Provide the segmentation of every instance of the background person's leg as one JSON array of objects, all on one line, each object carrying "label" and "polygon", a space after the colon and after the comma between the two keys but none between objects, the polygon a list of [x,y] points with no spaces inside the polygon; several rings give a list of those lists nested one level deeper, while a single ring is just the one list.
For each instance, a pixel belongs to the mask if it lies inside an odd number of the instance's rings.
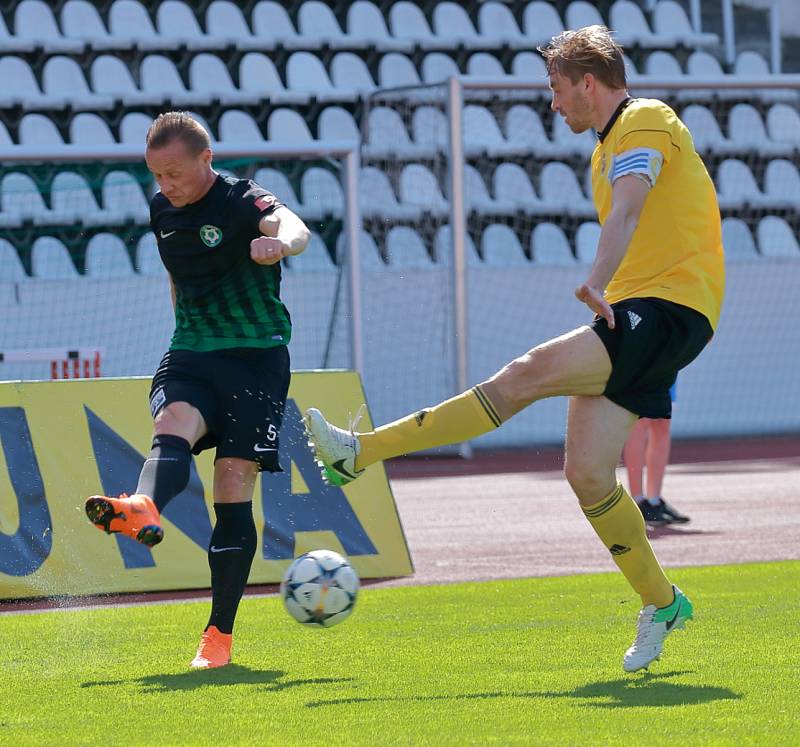
[{"label": "background person's leg", "polygon": [[635,415],[602,396],[578,396],[570,398],[565,459],[565,474],[580,503],[585,515],[600,538],[611,553],[616,564],[633,588],[641,597],[643,605],[667,606],[674,600],[673,590],[658,561],[647,538],[644,520],[637,505],[616,478],[616,468],[625,442],[636,419]]},{"label": "background person's leg", "polygon": [[627,471],[630,494],[637,500],[641,499],[644,495],[644,484],[643,477],[645,461],[645,455],[648,437],[649,420],[641,417],[634,425],[626,442],[623,451],[623,460]]},{"label": "background person's leg", "polygon": [[650,431],[646,453],[647,476],[646,480],[647,488],[646,496],[650,499],[658,500],[662,494],[663,481],[667,464],[668,464],[671,445],[671,419],[659,418],[650,421]]}]

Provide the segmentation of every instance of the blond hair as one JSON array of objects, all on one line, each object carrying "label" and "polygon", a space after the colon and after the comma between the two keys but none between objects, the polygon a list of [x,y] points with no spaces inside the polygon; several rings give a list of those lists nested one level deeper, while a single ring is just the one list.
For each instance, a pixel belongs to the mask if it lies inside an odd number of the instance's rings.
[{"label": "blond hair", "polygon": [[183,111],[174,111],[160,114],[149,127],[146,136],[146,148],[151,149],[157,149],[165,146],[177,139],[182,141],[192,155],[197,155],[211,146],[209,134],[200,122],[187,112]]},{"label": "blond hair", "polygon": [[573,31],[566,31],[552,38],[548,45],[537,49],[543,55],[549,75],[558,74],[567,77],[574,84],[585,74],[590,73],[599,81],[611,89],[626,89],[626,79],[623,49],[612,37],[609,28],[599,25],[592,25]]}]

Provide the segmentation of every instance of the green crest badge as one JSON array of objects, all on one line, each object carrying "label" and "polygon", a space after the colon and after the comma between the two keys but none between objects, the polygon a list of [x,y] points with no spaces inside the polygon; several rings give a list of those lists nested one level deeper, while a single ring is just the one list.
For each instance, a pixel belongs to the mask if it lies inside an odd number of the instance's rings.
[{"label": "green crest badge", "polygon": [[200,229],[200,237],[205,245],[212,248],[218,245],[222,239],[222,231],[218,227],[211,225],[203,225]]}]

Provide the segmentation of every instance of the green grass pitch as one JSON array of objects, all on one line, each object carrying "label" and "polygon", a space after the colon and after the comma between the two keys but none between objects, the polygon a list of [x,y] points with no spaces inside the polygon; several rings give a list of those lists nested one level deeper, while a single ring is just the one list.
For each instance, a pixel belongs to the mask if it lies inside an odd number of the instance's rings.
[{"label": "green grass pitch", "polygon": [[323,745],[513,745],[612,745],[798,744],[798,589],[800,585],[800,561],[674,570],[671,575],[695,602],[696,621],[668,638],[663,658],[646,674],[624,675],[620,658],[634,636],[638,604],[618,574],[460,584],[447,586],[363,589],[353,616],[335,629],[305,629],[290,619],[277,598],[245,599],[239,614],[232,666],[212,672],[187,671],[207,614],[207,602],[0,616],[0,745],[224,745],[228,744]]}]

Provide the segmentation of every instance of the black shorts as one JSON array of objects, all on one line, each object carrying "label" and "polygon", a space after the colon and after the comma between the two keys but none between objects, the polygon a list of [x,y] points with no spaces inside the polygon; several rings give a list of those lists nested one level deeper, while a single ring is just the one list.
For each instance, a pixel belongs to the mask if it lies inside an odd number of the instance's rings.
[{"label": "black shorts", "polygon": [[695,359],[712,337],[713,331],[708,319],[701,313],[685,306],[656,298],[631,298],[612,304],[615,320],[615,328],[610,330],[605,319],[599,316],[591,325],[606,347],[612,363],[612,371],[603,394],[610,400],[641,417],[654,418],[670,418],[672,407],[670,390],[676,379],[678,371]]},{"label": "black shorts", "polygon": [[202,414],[208,429],[191,450],[196,454],[216,446],[215,460],[222,458],[239,458],[255,462],[261,471],[280,471],[278,460],[278,434],[281,426],[290,379],[289,353],[285,345],[267,349],[241,348],[204,352],[171,349],[164,356],[153,378],[149,398],[151,412],[154,418],[163,407],[173,402],[186,401]]}]

